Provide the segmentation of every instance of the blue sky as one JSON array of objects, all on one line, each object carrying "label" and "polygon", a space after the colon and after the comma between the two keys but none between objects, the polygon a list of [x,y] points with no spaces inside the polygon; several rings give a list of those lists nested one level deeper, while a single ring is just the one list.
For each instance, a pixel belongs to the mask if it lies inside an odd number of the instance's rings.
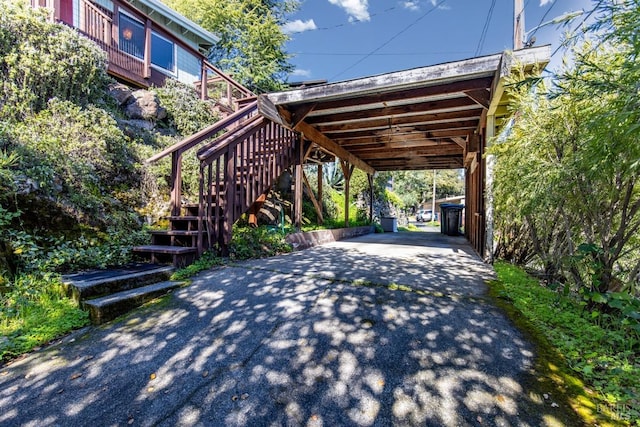
[{"label": "blue sky", "polygon": [[[312,80],[326,80],[333,82],[397,71],[496,53],[513,48],[513,0],[302,0],[300,9],[289,17],[289,22],[284,29],[292,37],[286,48],[296,69],[289,77],[289,82]],[[529,32],[542,23],[546,23],[557,17],[576,10],[591,10],[591,0],[525,0],[525,29]],[[566,29],[557,25],[547,25],[535,30],[536,46],[550,44],[555,52]],[[562,50],[554,55],[550,68],[558,67],[562,58]],[[573,22],[574,27],[584,19],[578,16]]]}]

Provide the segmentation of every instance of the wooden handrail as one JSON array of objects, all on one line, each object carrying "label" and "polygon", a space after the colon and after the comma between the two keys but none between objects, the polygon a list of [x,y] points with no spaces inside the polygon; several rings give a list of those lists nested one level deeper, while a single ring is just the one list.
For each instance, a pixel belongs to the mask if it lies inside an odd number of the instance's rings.
[{"label": "wooden handrail", "polygon": [[171,146],[146,160],[147,163],[153,163],[170,154],[177,152],[183,153],[192,148],[199,143],[213,136],[220,131],[229,126],[235,123],[242,118],[251,114],[255,111],[257,111],[257,101],[248,105],[242,109],[227,117],[220,120],[212,125],[207,127],[196,133]]},{"label": "wooden handrail", "polygon": [[[209,62],[203,59],[203,66],[209,69],[215,73],[226,82],[242,92],[245,97],[253,97],[256,95],[245,87],[228,76],[222,71]],[[202,84],[206,84],[206,82],[202,82]]]},{"label": "wooden handrail", "polygon": [[236,131],[224,135],[218,139],[209,147],[203,147],[203,149],[199,150],[197,154],[198,158],[201,162],[206,162],[220,155],[220,153],[235,142],[241,141],[252,135],[265,124],[267,119],[264,116],[258,115],[248,123],[246,123]]}]

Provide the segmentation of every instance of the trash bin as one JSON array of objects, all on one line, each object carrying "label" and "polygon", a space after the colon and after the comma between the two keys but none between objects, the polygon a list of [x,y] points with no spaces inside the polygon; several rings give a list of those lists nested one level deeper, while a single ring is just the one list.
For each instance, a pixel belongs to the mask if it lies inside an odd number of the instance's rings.
[{"label": "trash bin", "polygon": [[441,233],[452,236],[456,236],[461,234],[462,220],[462,210],[464,209],[464,205],[458,204],[441,204]]},{"label": "trash bin", "polygon": [[381,220],[381,228],[382,226],[384,232],[397,232],[397,218],[395,217],[382,217]]}]

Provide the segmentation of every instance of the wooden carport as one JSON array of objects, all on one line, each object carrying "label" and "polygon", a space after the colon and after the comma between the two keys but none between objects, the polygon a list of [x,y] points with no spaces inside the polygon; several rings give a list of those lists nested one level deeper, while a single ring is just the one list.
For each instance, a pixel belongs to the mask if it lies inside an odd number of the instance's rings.
[{"label": "wooden carport", "polygon": [[530,74],[542,69],[550,59],[550,46],[542,46],[358,79],[263,95],[259,99],[259,109],[263,115],[301,133],[304,138],[341,159],[345,176],[349,177],[354,166],[368,173],[371,179],[375,171],[440,169],[466,168],[466,206],[465,235],[478,253],[490,262],[493,245],[493,210],[491,190],[493,159],[485,155],[485,151],[493,136],[497,135],[508,114],[506,107],[508,95],[505,91],[505,79],[517,66]]}]

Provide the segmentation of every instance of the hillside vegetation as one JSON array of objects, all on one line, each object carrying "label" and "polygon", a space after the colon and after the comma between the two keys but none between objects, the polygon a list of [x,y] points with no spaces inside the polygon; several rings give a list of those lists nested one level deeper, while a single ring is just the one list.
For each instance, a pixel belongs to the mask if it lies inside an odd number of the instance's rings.
[{"label": "hillside vegetation", "polygon": [[[217,119],[211,106],[199,100],[193,89],[172,81],[167,87],[152,89],[167,113],[165,118],[141,127],[127,117],[108,93],[113,82],[107,74],[105,53],[93,43],[66,26],[48,23],[42,11],[36,11],[25,3],[2,0],[0,4],[0,78],[3,88],[0,98],[0,334],[0,359],[20,352],[86,322],[86,316],[61,295],[59,272],[122,264],[131,260],[130,246],[147,241],[146,224],[155,221],[166,209],[168,161],[150,167],[143,162],[152,154]],[[42,325],[41,331],[24,335],[25,330],[32,331],[33,324]],[[184,191],[189,194],[192,184],[187,180]]]}]

